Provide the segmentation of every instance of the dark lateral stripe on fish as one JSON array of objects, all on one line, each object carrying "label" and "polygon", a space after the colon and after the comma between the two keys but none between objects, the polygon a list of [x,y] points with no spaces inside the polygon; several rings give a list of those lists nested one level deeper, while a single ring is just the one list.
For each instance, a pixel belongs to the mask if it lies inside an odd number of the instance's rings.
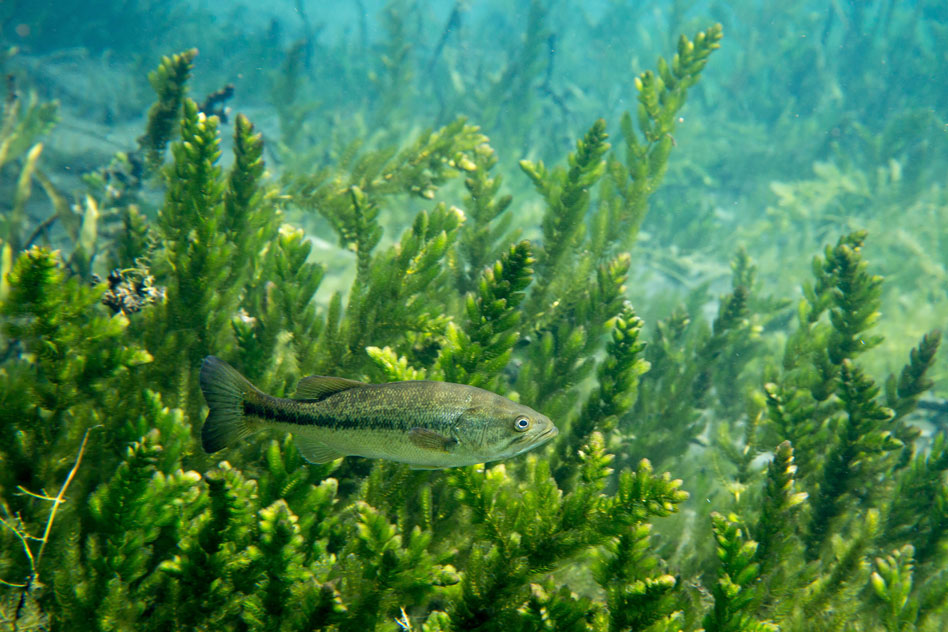
[{"label": "dark lateral stripe on fish", "polygon": [[311,416],[303,414],[302,411],[285,408],[254,401],[243,400],[243,412],[246,416],[258,418],[273,422],[279,422],[297,425],[317,425]]},{"label": "dark lateral stripe on fish", "polygon": [[323,427],[334,430],[363,430],[408,431],[419,423],[410,424],[403,420],[388,418],[376,415],[367,415],[357,419],[317,415],[299,408],[300,404],[311,403],[304,400],[283,400],[269,397],[270,401],[263,401],[243,400],[243,414],[248,417],[252,417],[271,422],[285,423],[294,425]]}]

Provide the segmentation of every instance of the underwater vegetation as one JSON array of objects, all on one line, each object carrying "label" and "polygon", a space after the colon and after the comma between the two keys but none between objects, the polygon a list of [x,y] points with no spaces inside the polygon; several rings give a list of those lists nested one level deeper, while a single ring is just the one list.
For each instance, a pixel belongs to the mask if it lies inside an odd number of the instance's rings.
[{"label": "underwater vegetation", "polygon": [[[889,341],[909,327],[886,286],[914,282],[939,302],[938,268],[937,230],[887,279],[870,253],[903,196],[894,195],[900,154],[875,138],[888,171],[860,180],[865,166],[818,167],[811,177],[773,184],[774,206],[764,218],[738,226],[742,239],[778,232],[777,245],[757,259],[731,239],[716,246],[731,256],[729,278],[710,301],[708,281],[670,305],[645,305],[639,283],[672,255],[656,255],[676,218],[661,190],[676,179],[672,157],[706,149],[680,130],[681,110],[728,47],[720,24],[677,38],[675,52],[628,80],[636,92],[632,110],[614,119],[590,117],[567,155],[514,152],[543,131],[522,129],[543,105],[535,95],[547,67],[538,52],[549,37],[544,4],[532,2],[523,44],[501,76],[478,83],[477,99],[524,101],[517,115],[487,110],[492,136],[466,117],[365,142],[309,143],[307,106],[289,97],[277,108],[284,133],[271,142],[241,113],[230,128],[188,96],[196,49],[165,57],[149,77],[156,96],[136,145],[85,178],[84,193],[71,204],[43,172],[41,136],[55,133],[56,106],[39,100],[8,98],[0,131],[0,169],[11,186],[0,234],[0,630],[561,630],[572,631],[941,630],[948,624],[948,441],[936,418],[916,412],[936,380],[941,333],[925,330],[899,349]],[[548,444],[502,462],[429,471],[381,460],[301,457],[298,437],[265,432],[209,455],[202,450],[201,426],[208,414],[199,371],[207,356],[219,356],[266,393],[287,398],[322,374],[373,383],[431,380],[480,387],[547,416],[560,430]],[[395,4],[385,13],[390,73],[375,77],[390,117],[412,108],[398,87],[413,74],[403,43],[413,28]],[[869,231],[843,223],[826,224],[818,206],[847,207],[881,197],[864,217]],[[50,220],[38,228],[26,210],[34,180],[45,191]],[[306,51],[288,62],[275,87],[291,92]],[[788,219],[810,213],[812,234],[779,232]],[[916,201],[945,214],[935,190]],[[527,183],[510,195],[502,187],[516,175]]]}]

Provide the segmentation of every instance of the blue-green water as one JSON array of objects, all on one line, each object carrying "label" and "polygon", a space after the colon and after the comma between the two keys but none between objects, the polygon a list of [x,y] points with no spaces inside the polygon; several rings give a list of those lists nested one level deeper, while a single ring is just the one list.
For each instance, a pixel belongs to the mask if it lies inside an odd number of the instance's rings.
[{"label": "blue-green water", "polygon": [[[242,3],[36,1],[0,3],[0,63],[7,78],[0,146],[0,630],[942,630],[948,623],[948,365],[938,347],[948,319],[948,8],[936,0],[843,2],[395,1]],[[269,395],[291,398],[305,375],[326,375],[373,383],[423,379],[476,385],[550,417],[560,433],[549,443],[489,465],[413,471],[367,435],[303,450],[336,460],[308,464],[286,428],[270,431],[250,390],[209,391],[199,372],[207,355],[221,357]],[[450,453],[515,422],[471,404],[454,418],[435,397],[409,403],[444,425],[409,429],[417,448],[441,451],[416,462],[450,462]],[[200,440],[209,401],[240,433],[238,445],[206,455]],[[408,406],[394,401],[390,409],[345,419],[346,427],[382,426]]]}]

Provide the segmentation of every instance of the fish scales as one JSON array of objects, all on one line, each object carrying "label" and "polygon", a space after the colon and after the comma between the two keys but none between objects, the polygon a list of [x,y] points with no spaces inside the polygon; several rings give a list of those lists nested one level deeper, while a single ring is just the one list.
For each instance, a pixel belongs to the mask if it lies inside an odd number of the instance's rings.
[{"label": "fish scales", "polygon": [[340,392],[318,401],[289,399],[266,396],[259,401],[246,402],[246,413],[289,423],[339,428],[370,429],[376,428],[409,430],[419,425],[446,426],[454,421],[463,410],[469,407],[473,397],[470,393],[461,394],[440,386],[446,383],[427,381],[365,384]]},{"label": "fish scales", "polygon": [[445,388],[441,382],[418,381],[381,384],[369,384],[337,393],[319,401],[278,398],[267,395],[258,396],[244,402],[244,411],[247,416],[267,422],[281,425],[281,429],[298,434],[304,433],[346,454],[371,458],[383,458],[387,455],[406,461],[417,460],[425,452],[408,439],[414,428],[425,428],[452,438],[459,417],[469,406],[475,395],[462,385],[453,385],[461,388]]},{"label": "fish scales", "polygon": [[556,428],[548,418],[527,407],[478,387],[435,381],[417,381],[369,384],[339,378],[314,376],[301,380],[297,399],[273,397],[260,391],[234,369],[219,359],[209,355],[201,369],[201,387],[210,410],[202,432],[203,445],[207,452],[217,451],[262,428],[274,428],[293,433],[304,457],[311,461],[322,462],[349,455],[393,460],[424,468],[450,467],[506,458],[541,445],[557,434]]}]

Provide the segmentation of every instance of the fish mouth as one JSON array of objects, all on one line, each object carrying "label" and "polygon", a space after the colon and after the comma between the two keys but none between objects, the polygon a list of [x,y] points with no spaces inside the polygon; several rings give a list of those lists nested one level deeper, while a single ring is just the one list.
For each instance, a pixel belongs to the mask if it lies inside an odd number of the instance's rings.
[{"label": "fish mouth", "polygon": [[539,446],[547,442],[557,436],[559,431],[556,426],[551,425],[549,429],[548,429],[538,436],[537,436],[535,441],[535,445]]},{"label": "fish mouth", "polygon": [[513,444],[521,448],[521,452],[543,445],[558,435],[558,428],[552,425],[540,434],[531,437],[526,435],[521,436],[516,439]]}]

